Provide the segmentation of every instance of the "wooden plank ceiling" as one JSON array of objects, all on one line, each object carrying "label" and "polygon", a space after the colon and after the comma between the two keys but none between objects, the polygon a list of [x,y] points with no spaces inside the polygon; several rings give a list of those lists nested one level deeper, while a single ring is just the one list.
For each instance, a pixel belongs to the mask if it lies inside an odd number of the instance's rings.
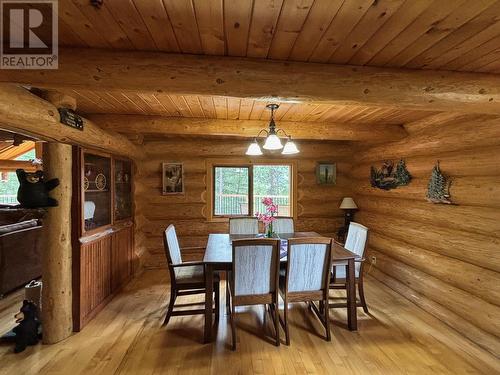
[{"label": "wooden plank ceiling", "polygon": [[500,73],[500,1],[496,0],[285,0],[105,0],[100,8],[93,7],[88,0],[59,0],[60,43],[65,46],[106,48],[114,49],[163,51],[181,53],[238,56],[284,60],[390,67],[399,67]]},{"label": "wooden plank ceiling", "polygon": [[[271,112],[264,107],[268,102],[255,100],[216,96],[156,94],[130,93],[104,91],[72,90],[64,93],[76,98],[78,105],[78,112],[85,114],[105,113],[128,114],[157,115],[169,117],[213,118],[224,119],[255,120],[268,120]],[[276,111],[275,118],[280,121],[328,122],[370,124],[380,123],[389,124],[401,124],[418,120],[437,113],[428,111],[408,110],[386,107],[300,103],[279,103],[281,107]]]}]

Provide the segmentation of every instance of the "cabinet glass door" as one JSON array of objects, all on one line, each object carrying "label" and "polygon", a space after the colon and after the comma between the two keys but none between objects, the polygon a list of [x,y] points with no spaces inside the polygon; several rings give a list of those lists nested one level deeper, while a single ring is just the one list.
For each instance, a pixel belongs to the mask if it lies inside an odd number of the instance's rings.
[{"label": "cabinet glass door", "polygon": [[115,159],[114,164],[115,197],[114,204],[114,216],[115,220],[121,220],[129,218],[132,216],[132,170],[130,161]]},{"label": "cabinet glass door", "polygon": [[83,211],[84,221],[84,231],[90,231],[106,225],[111,224],[111,158],[89,153],[84,153],[84,161],[82,182],[84,193]]}]

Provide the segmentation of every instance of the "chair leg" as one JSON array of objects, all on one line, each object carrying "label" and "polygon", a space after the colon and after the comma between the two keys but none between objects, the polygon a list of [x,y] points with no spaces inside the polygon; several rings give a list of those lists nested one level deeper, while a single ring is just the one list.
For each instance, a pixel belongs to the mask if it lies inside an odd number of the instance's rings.
[{"label": "chair leg", "polygon": [[[286,345],[289,346],[290,344],[290,338],[288,322],[288,304],[286,300],[284,303],[284,329],[285,333]],[[309,304],[308,305],[309,307]]]},{"label": "chair leg", "polygon": [[274,309],[273,307],[274,312],[274,316],[275,332],[276,336],[275,340],[275,344],[276,346],[280,346],[280,332],[279,313],[279,308],[277,300],[273,305],[274,305]]},{"label": "chair leg", "polygon": [[231,309],[230,318],[231,322],[232,340],[232,350],[235,351],[236,349],[236,336],[235,317],[235,308],[234,304],[235,303],[231,304]]},{"label": "chair leg", "polygon": [[230,315],[231,311],[230,310],[230,297],[229,286],[228,273],[226,273],[226,314],[229,315]]},{"label": "chair leg", "polygon": [[220,284],[218,281],[215,286],[215,297],[214,302],[215,300],[215,320],[218,321],[219,321],[220,301]]},{"label": "chair leg", "polygon": [[[323,308],[324,317],[325,321],[326,339],[326,341],[331,341],[330,323],[329,314],[329,308],[327,307],[325,308]],[[327,296],[326,301],[322,302],[322,304],[328,306],[328,298]]]},{"label": "chair leg", "polygon": [[177,293],[175,289],[171,288],[170,298],[169,305],[167,311],[166,316],[162,325],[162,326],[167,325],[170,319],[173,309],[176,298],[177,297]]},{"label": "chair leg", "polygon": [[360,300],[364,311],[367,315],[369,313],[366,302],[364,294],[363,279],[362,275],[359,279],[358,284],[358,290],[360,298]]}]

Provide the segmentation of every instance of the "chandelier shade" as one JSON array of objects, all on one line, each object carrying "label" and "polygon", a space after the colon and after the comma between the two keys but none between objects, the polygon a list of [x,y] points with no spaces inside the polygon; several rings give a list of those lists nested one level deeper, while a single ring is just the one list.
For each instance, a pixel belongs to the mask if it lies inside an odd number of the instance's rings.
[{"label": "chandelier shade", "polygon": [[256,139],[253,140],[255,141],[251,143],[248,148],[246,152],[246,155],[253,156],[258,156],[263,154],[261,149]]},{"label": "chandelier shade", "polygon": [[263,146],[264,149],[269,150],[278,150],[283,148],[283,146],[279,137],[275,134],[269,134]]},{"label": "chandelier shade", "polygon": [[296,154],[300,152],[299,151],[295,143],[292,141],[290,135],[283,149],[282,154],[288,155],[292,154]]}]

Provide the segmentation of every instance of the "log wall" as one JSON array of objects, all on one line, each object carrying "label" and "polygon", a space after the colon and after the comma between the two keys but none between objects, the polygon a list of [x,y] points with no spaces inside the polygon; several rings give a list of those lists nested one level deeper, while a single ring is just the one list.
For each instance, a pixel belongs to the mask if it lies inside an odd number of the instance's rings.
[{"label": "log wall", "polygon": [[[194,138],[184,138],[175,137],[143,143],[148,156],[144,160],[137,163],[137,174],[135,187],[136,221],[137,228],[136,245],[140,253],[144,251],[146,255],[143,260],[145,267],[157,267],[166,265],[162,240],[162,232],[170,224],[175,224],[185,259],[202,256],[209,233],[223,233],[228,231],[228,223],[214,222],[207,222],[206,160],[211,158],[229,160],[243,158],[249,140]],[[343,196],[350,190],[347,175],[350,168],[348,162],[351,156],[351,146],[344,142],[303,142],[298,145],[301,151],[298,157],[289,159],[297,161],[298,179],[297,204],[298,219],[296,225],[297,230],[312,230],[331,236],[343,222],[343,214],[338,207]],[[185,194],[165,196],[161,195],[161,162],[184,162],[184,176]],[[317,161],[331,161],[337,163],[337,186],[316,185],[315,170]]]},{"label": "log wall", "polygon": [[[500,121],[480,118],[473,120],[463,118],[422,126],[415,124],[408,124],[409,137],[403,141],[388,142],[367,148],[359,148],[350,175],[357,203],[360,208],[355,219],[370,228],[368,257],[376,256],[376,263],[366,268],[370,274],[454,328],[483,348],[496,355],[500,352],[500,243]],[[380,166],[384,159],[396,160],[403,157],[414,180],[407,186],[388,191],[372,188],[369,181],[370,165]],[[434,204],[426,202],[427,185],[433,166],[439,159],[442,172],[452,178],[451,193],[452,199],[457,205]]]}]

